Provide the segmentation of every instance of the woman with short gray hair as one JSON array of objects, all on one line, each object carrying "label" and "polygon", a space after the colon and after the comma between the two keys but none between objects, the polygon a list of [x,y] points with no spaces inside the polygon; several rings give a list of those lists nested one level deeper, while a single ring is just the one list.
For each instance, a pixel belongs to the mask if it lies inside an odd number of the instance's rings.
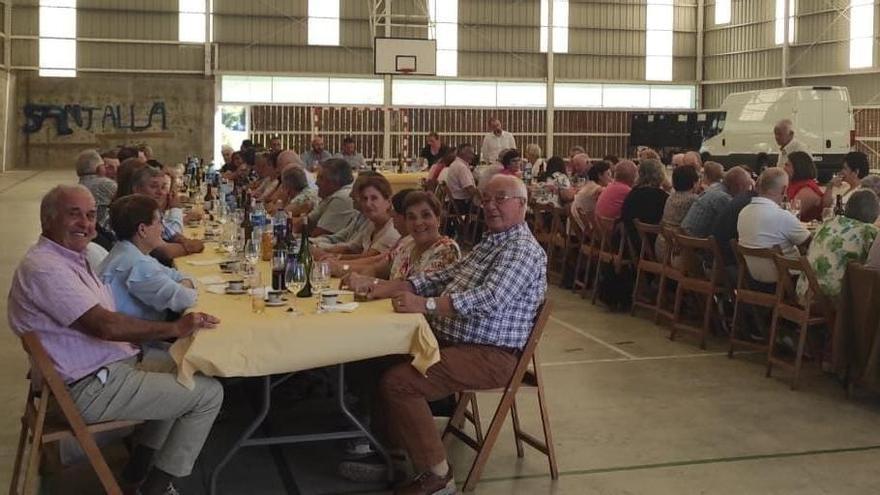
[{"label": "woman with short gray hair", "polygon": [[[852,193],[847,203],[844,215],[835,216],[822,223],[815,233],[807,253],[807,258],[816,275],[821,292],[836,303],[841,291],[841,285],[848,262],[865,263],[880,230],[873,224],[880,213],[880,201],[875,193],[869,190],[859,190]],[[797,285],[797,293],[802,297],[807,293],[808,283],[801,275]]]}]

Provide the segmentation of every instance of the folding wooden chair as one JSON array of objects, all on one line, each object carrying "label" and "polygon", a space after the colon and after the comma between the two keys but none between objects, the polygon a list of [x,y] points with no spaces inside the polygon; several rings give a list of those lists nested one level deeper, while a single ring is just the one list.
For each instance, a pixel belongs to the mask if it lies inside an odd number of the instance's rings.
[{"label": "folding wooden chair", "polygon": [[532,213],[530,217],[531,221],[529,226],[534,236],[538,242],[545,250],[549,254],[549,245],[552,233],[552,219],[554,208],[552,204],[545,204],[531,203],[530,208]]},{"label": "folding wooden chair", "polygon": [[[821,325],[827,325],[833,337],[835,326],[836,312],[832,303],[821,291],[814,271],[805,256],[790,258],[775,254],[774,259],[778,275],[777,288],[777,302],[772,321],[768,353],[766,376],[770,378],[773,365],[780,365],[793,370],[791,389],[796,390],[801,369],[806,341],[809,329]],[[799,325],[798,341],[795,358],[793,363],[774,355],[780,318]],[[808,284],[807,292],[802,298],[798,296],[796,289],[797,278],[800,276],[806,277]]]},{"label": "folding wooden chair", "polygon": [[470,209],[465,215],[463,223],[463,233],[461,234],[459,243],[466,247],[471,248],[479,242],[479,235],[484,229],[484,213],[482,205],[472,203]]},{"label": "folding wooden chair", "polygon": [[[676,243],[676,234],[682,232],[681,228],[675,225],[665,223],[661,223],[660,228],[660,237],[663,238],[666,249],[661,255],[660,261],[663,269],[660,277],[655,314],[655,323],[659,324],[661,317],[665,318],[670,321],[674,320],[674,292],[670,294],[670,282],[674,282],[676,286],[682,277],[682,272],[680,268],[680,258]],[[666,301],[672,301],[673,306],[667,310]]]},{"label": "folding wooden chair", "polygon": [[[670,335],[670,340],[674,340],[678,331],[683,330],[700,335],[700,348],[705,349],[713,313],[715,297],[726,290],[724,286],[724,276],[722,264],[722,256],[714,237],[704,238],[697,238],[680,234],[676,234],[675,246],[681,253],[683,264],[680,278],[676,291],[673,323]],[[685,322],[682,318],[682,308],[683,298],[686,293],[702,296],[704,307],[701,327],[696,327]]]},{"label": "folding wooden chair", "polygon": [[[529,338],[509,381],[505,388],[496,390],[502,392],[502,396],[489,427],[482,438],[474,438],[470,436],[461,428],[467,413],[478,419],[475,424],[479,424],[479,416],[475,394],[482,391],[465,391],[461,393],[456,409],[445,430],[443,437],[445,443],[453,436],[458,438],[478,453],[463,486],[464,491],[472,491],[478,482],[509,411],[511,416],[517,453],[520,458],[524,457],[523,443],[527,444],[547,456],[552,480],[558,479],[558,471],[546,403],[541,372],[537,357],[536,350],[550,314],[551,303],[545,302],[540,308]],[[516,395],[521,386],[536,390],[544,437],[543,441],[521,430],[516,403]]]},{"label": "folding wooden chair", "polygon": [[746,258],[763,259],[773,263],[775,255],[780,254],[780,249],[750,248],[740,245],[736,239],[731,239],[730,243],[738,263],[736,284],[734,290],[735,299],[733,319],[729,339],[728,357],[733,358],[735,346],[737,345],[765,352],[769,349],[767,344],[741,338],[737,335],[738,325],[743,318],[743,312],[749,310],[742,305],[748,305],[766,308],[772,313],[778,301],[776,292],[768,292],[757,290],[754,286],[755,282],[748,269]]},{"label": "folding wooden chair", "polygon": [[[94,439],[93,433],[109,431],[130,427],[142,423],[138,421],[114,421],[91,424],[85,423],[66,386],[54,368],[52,363],[35,332],[27,332],[22,337],[23,346],[30,357],[33,366],[29,383],[29,391],[24,413],[21,419],[22,424],[10,487],[10,495],[33,493],[37,479],[43,445],[66,438],[75,437],[96,473],[106,493],[114,495],[121,495],[122,492]],[[56,402],[68,424],[56,424],[46,415],[50,401]],[[20,488],[20,480],[25,461],[24,456],[30,446],[24,478]]]},{"label": "folding wooden chair", "polygon": [[619,274],[624,266],[632,265],[632,261],[626,252],[627,241],[626,240],[626,234],[623,223],[611,218],[601,217],[597,217],[597,228],[593,235],[597,232],[600,238],[599,249],[596,255],[597,261],[595,275],[593,285],[593,292],[591,302],[595,305],[598,294],[598,288],[599,276],[603,263],[612,264],[614,268],[615,273]]},{"label": "folding wooden chair", "polygon": [[[581,230],[574,275],[573,291],[581,290],[581,298],[585,300],[587,292],[591,286],[589,282],[594,260],[598,252],[600,240],[596,230],[595,223],[592,218],[587,218],[585,228]],[[579,279],[582,267],[583,269],[583,277]]]},{"label": "folding wooden chair", "polygon": [[569,219],[569,208],[558,207],[553,209],[550,237],[548,243],[548,260],[547,264],[548,268],[548,278],[554,280],[558,283],[561,283],[564,277],[573,249],[577,244],[578,238],[570,234],[568,229]]},{"label": "folding wooden chair", "polygon": [[642,297],[642,286],[647,281],[647,274],[653,275],[659,280],[663,272],[663,264],[655,252],[655,241],[660,236],[661,227],[657,225],[644,223],[636,218],[634,225],[639,235],[641,246],[636,266],[636,277],[633,290],[631,314],[634,315],[637,307],[645,308],[654,312],[656,317],[658,293],[647,297]]}]

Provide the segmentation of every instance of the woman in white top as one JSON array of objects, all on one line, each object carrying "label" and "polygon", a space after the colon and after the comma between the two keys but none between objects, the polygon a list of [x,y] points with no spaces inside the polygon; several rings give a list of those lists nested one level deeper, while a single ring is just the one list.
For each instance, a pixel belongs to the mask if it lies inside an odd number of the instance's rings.
[{"label": "woman in white top", "polygon": [[596,205],[599,196],[606,186],[612,182],[612,167],[610,162],[603,160],[592,165],[587,173],[588,180],[578,191],[575,196],[571,206],[571,214],[581,229],[587,229],[594,218]]},{"label": "woman in white top", "polygon": [[825,189],[822,201],[823,208],[834,207],[836,203],[836,197],[840,194],[843,203],[846,203],[850,195],[855,191],[861,187],[861,180],[869,175],[870,167],[867,155],[862,152],[855,151],[847,153],[844,157],[840,171],[832,179]]},{"label": "woman in white top", "polygon": [[391,200],[392,192],[390,184],[386,178],[378,174],[366,178],[360,182],[356,191],[361,212],[368,220],[366,225],[351,241],[333,246],[320,253],[315,254],[319,259],[327,254],[339,254],[341,259],[358,259],[388,252],[397,242],[400,236],[394,225],[391,213]]},{"label": "woman in white top", "polygon": [[532,166],[532,174],[534,177],[543,176],[546,172],[546,168],[547,164],[543,158],[541,158],[542,150],[540,146],[536,143],[532,143],[527,145],[524,151],[525,158]]},{"label": "woman in white top", "polygon": [[535,203],[544,204],[550,204],[556,207],[561,206],[559,199],[559,191],[568,189],[572,187],[572,181],[566,173],[564,160],[560,156],[555,156],[550,158],[547,162],[545,173],[538,177],[538,182],[543,183],[543,190],[534,196]]}]

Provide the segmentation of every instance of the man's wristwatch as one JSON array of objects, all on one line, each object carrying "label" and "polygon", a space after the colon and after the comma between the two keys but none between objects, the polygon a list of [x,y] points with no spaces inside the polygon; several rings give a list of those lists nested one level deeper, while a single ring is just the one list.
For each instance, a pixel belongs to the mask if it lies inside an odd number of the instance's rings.
[{"label": "man's wristwatch", "polygon": [[436,301],[434,297],[429,297],[426,299],[425,306],[426,311],[428,314],[432,314],[436,311],[437,307]]}]

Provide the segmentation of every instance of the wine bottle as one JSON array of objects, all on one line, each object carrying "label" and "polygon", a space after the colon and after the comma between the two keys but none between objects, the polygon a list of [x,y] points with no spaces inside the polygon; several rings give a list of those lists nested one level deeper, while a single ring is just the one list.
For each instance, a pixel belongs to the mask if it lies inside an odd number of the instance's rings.
[{"label": "wine bottle", "polygon": [[241,226],[244,229],[245,239],[250,240],[252,237],[254,226],[251,220],[250,207],[250,202],[248,201],[245,192],[244,201],[244,209],[243,218]]},{"label": "wine bottle", "polygon": [[298,298],[307,298],[312,297],[311,277],[310,276],[312,268],[312,259],[309,248],[308,235],[308,223],[304,221],[301,239],[299,257],[299,261],[303,266],[306,276],[306,283],[296,295]]},{"label": "wine bottle", "polygon": [[843,204],[842,195],[838,194],[837,196],[836,194],[836,203],[834,209],[834,215],[837,216],[843,216],[845,212],[845,209]]}]

